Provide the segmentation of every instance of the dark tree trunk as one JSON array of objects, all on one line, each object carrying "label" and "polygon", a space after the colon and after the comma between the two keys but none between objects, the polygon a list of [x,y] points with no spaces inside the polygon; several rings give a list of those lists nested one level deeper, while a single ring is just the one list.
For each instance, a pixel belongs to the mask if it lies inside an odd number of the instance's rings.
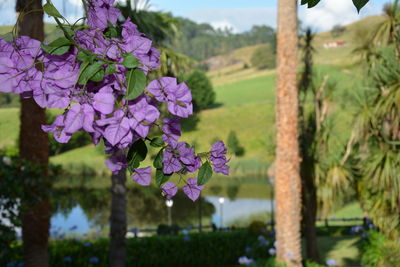
[{"label": "dark tree trunk", "polygon": [[[21,157],[32,162],[41,164],[43,168],[43,176],[44,180],[38,180],[38,184],[34,186],[24,186],[25,195],[33,196],[36,200],[34,204],[29,200],[22,200],[25,207],[21,213],[22,221],[22,232],[25,266],[30,267],[35,267],[39,266],[44,267],[48,267],[48,241],[51,211],[49,201],[45,191],[50,190],[47,172],[48,156],[48,135],[41,130],[41,125],[46,123],[46,119],[45,110],[39,107],[32,98],[26,99],[21,98],[21,111],[20,118],[21,124],[19,138],[19,149]],[[22,13],[18,26],[19,31],[19,35],[29,36],[43,42],[44,36],[43,11],[36,11],[28,13],[31,10],[42,10],[42,0],[17,0],[16,11]],[[40,177],[26,177],[29,179],[42,178]]]},{"label": "dark tree trunk", "polygon": [[298,136],[298,110],[297,63],[298,37],[297,0],[279,0],[278,3],[277,64],[276,120],[277,128],[277,137],[275,177],[276,208],[277,254],[278,260],[285,263],[289,266],[301,266],[302,259],[301,250],[301,188],[299,147]]},{"label": "dark tree trunk", "polygon": [[126,198],[126,170],[124,169],[117,174],[113,174],[111,177],[112,181],[112,201],[111,205],[110,226],[110,244],[109,259],[111,267],[124,267],[126,264],[126,243],[127,221],[126,207],[127,203]]},{"label": "dark tree trunk", "polygon": [[312,260],[315,262],[320,262],[319,254],[318,249],[316,229],[317,203],[317,198],[316,187],[314,183],[314,179],[308,176],[307,178],[303,176],[303,196],[302,194],[303,202],[303,216],[302,220],[304,229],[304,236],[306,240],[306,252],[307,258]]}]

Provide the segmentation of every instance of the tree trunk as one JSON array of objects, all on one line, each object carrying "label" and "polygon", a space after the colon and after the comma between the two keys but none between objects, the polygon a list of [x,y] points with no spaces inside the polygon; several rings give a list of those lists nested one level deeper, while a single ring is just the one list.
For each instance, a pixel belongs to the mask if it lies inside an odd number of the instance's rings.
[{"label": "tree trunk", "polygon": [[110,226],[110,246],[109,259],[111,267],[124,267],[126,264],[126,242],[127,220],[126,207],[127,203],[126,198],[126,169],[122,169],[118,174],[114,174],[111,176],[112,182],[112,201],[111,205]]},{"label": "tree trunk", "polygon": [[316,227],[315,222],[316,224],[317,206],[317,199],[316,188],[312,177],[308,178],[303,178],[303,205],[303,216],[304,236],[306,240],[306,252],[307,258],[316,262],[320,262],[317,240]]},{"label": "tree trunk", "polygon": [[276,210],[277,254],[278,260],[284,262],[290,266],[301,266],[302,257],[301,254],[301,188],[299,147],[298,138],[298,100],[297,77],[296,78],[297,66],[298,34],[297,25],[297,0],[278,0],[278,32],[277,37],[278,41],[277,52],[277,77],[276,116],[277,130],[276,167],[275,174]]},{"label": "tree trunk", "polygon": [[[21,103],[19,145],[20,157],[35,163],[41,164],[43,168],[43,181],[41,177],[26,177],[29,179],[33,179],[37,178],[39,183],[34,186],[24,186],[25,195],[33,196],[38,202],[33,203],[29,200],[23,200],[23,204],[27,209],[21,210],[22,226],[22,236],[25,262],[25,266],[30,267],[35,267],[39,266],[44,267],[48,267],[48,241],[51,211],[48,197],[46,195],[46,189],[50,189],[47,172],[48,158],[48,135],[41,130],[41,125],[46,123],[46,119],[45,110],[39,107],[32,98],[27,99],[21,98]],[[43,42],[44,36],[43,11],[37,11],[26,13],[31,10],[42,10],[42,0],[18,0],[16,6],[16,11],[24,14],[20,18],[18,26],[19,31],[19,35],[29,36]]]}]

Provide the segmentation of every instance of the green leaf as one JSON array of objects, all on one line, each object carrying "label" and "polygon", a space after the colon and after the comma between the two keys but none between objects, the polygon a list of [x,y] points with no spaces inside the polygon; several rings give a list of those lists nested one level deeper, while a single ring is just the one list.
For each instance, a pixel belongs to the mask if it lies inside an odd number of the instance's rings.
[{"label": "green leaf", "polygon": [[139,139],[131,146],[128,152],[127,158],[128,162],[128,165],[130,169],[138,168],[141,162],[146,158],[148,150],[146,145],[143,139]]},{"label": "green leaf", "polygon": [[55,17],[59,18],[63,18],[62,16],[52,3],[49,1],[47,1],[47,2],[43,7],[44,12],[49,15]]},{"label": "green leaf", "polygon": [[123,61],[123,65],[128,68],[134,68],[138,66],[139,62],[139,60],[132,54],[125,54],[124,57]]},{"label": "green leaf", "polygon": [[207,160],[201,167],[199,170],[198,175],[198,185],[203,185],[209,181],[212,176],[213,173],[212,168],[209,162]]},{"label": "green leaf", "polygon": [[157,169],[156,172],[156,177],[155,175],[156,185],[159,186],[160,186],[169,180],[172,175],[173,174],[167,174],[169,175],[164,174],[162,170],[161,169]]},{"label": "green leaf", "polygon": [[353,3],[355,7],[356,7],[358,12],[360,12],[360,10],[370,1],[368,0],[353,0]]},{"label": "green leaf", "polygon": [[320,1],[321,0],[301,0],[301,5],[303,5],[307,4],[307,7],[310,8],[311,8],[317,5]]},{"label": "green leaf", "polygon": [[150,143],[151,146],[156,147],[163,147],[165,144],[162,138],[160,137],[155,137],[157,138],[153,138]]},{"label": "green leaf", "polygon": [[112,74],[116,72],[116,67],[113,65],[108,65],[105,71],[106,76],[107,75]]},{"label": "green leaf", "polygon": [[42,49],[49,54],[58,55],[62,55],[66,53],[69,49],[70,45],[74,44],[71,41],[64,37],[60,37],[47,45],[43,44],[41,44]]},{"label": "green leaf", "polygon": [[161,169],[163,168],[163,164],[162,160],[163,156],[163,149],[161,149],[157,154],[153,162],[153,166],[157,169]]},{"label": "green leaf", "polygon": [[139,69],[132,69],[127,72],[126,82],[127,92],[126,97],[125,95],[126,100],[133,100],[135,99],[143,93],[146,86],[146,77],[143,71]]},{"label": "green leaf", "polygon": [[[80,85],[84,85],[98,72],[102,70],[103,62],[96,62],[94,63],[89,65],[85,64],[85,63],[81,65],[81,72],[78,82]],[[84,67],[82,70],[82,66]]]},{"label": "green leaf", "polygon": [[91,81],[96,82],[100,82],[104,79],[105,71],[102,69],[101,69],[93,75],[90,79]]}]

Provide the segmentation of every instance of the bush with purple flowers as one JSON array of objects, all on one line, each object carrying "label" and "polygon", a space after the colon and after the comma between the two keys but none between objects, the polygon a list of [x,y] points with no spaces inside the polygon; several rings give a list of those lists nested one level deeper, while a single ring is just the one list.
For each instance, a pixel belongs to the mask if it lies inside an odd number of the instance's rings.
[{"label": "bush with purple flowers", "polygon": [[[196,153],[193,146],[179,140],[181,133],[180,119],[189,117],[193,113],[192,94],[185,83],[178,83],[175,77],[164,77],[153,80],[147,85],[147,75],[160,66],[160,53],[128,17],[121,25],[117,23],[121,16],[120,11],[113,6],[114,0],[85,0],[88,25],[70,24],[48,0],[43,10],[54,19],[65,35],[49,43],[43,43],[25,36],[17,37],[12,44],[0,39],[0,75],[1,91],[19,94],[23,97],[32,97],[38,105],[44,108],[58,108],[64,110],[63,114],[56,117],[51,125],[42,125],[43,131],[53,133],[54,139],[60,143],[67,143],[75,132],[84,131],[90,134],[95,145],[104,142],[106,154],[110,155],[105,165],[114,173],[126,168],[130,171],[133,181],[144,186],[151,185],[151,167],[140,167],[147,155],[147,144],[160,149],[152,165],[156,170],[156,184],[160,186],[168,199],[176,195],[177,185],[167,181],[175,173],[181,176],[191,173],[198,172],[197,178],[190,177],[183,188],[184,193],[193,201],[197,199],[206,182],[211,178],[213,172],[229,175],[225,145],[221,142],[216,142],[208,153]],[[163,132],[162,137],[150,136],[152,127]],[[168,118],[159,118],[164,105],[168,112]]]}]

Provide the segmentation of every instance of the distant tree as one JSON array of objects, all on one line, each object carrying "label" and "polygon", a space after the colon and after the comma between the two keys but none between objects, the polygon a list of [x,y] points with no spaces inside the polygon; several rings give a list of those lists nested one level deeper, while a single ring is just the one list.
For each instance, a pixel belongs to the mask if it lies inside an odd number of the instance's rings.
[{"label": "distant tree", "polygon": [[192,91],[193,103],[195,111],[199,111],[204,109],[215,103],[215,93],[211,82],[207,76],[203,71],[199,70],[195,70],[190,73],[181,77],[181,80],[185,82]]},{"label": "distant tree", "polygon": [[263,46],[256,49],[253,53],[251,58],[251,62],[252,66],[258,69],[271,69],[275,68],[276,64],[276,56],[273,50],[270,45],[266,45],[268,46]]},{"label": "distant tree", "polygon": [[342,35],[346,30],[346,27],[340,25],[336,25],[332,28],[331,33],[332,37],[338,37]]},{"label": "distant tree", "polygon": [[231,131],[228,136],[228,140],[227,143],[229,150],[233,152],[236,156],[240,157],[244,155],[245,154],[245,150],[243,146],[241,146],[238,139],[235,131]]}]

